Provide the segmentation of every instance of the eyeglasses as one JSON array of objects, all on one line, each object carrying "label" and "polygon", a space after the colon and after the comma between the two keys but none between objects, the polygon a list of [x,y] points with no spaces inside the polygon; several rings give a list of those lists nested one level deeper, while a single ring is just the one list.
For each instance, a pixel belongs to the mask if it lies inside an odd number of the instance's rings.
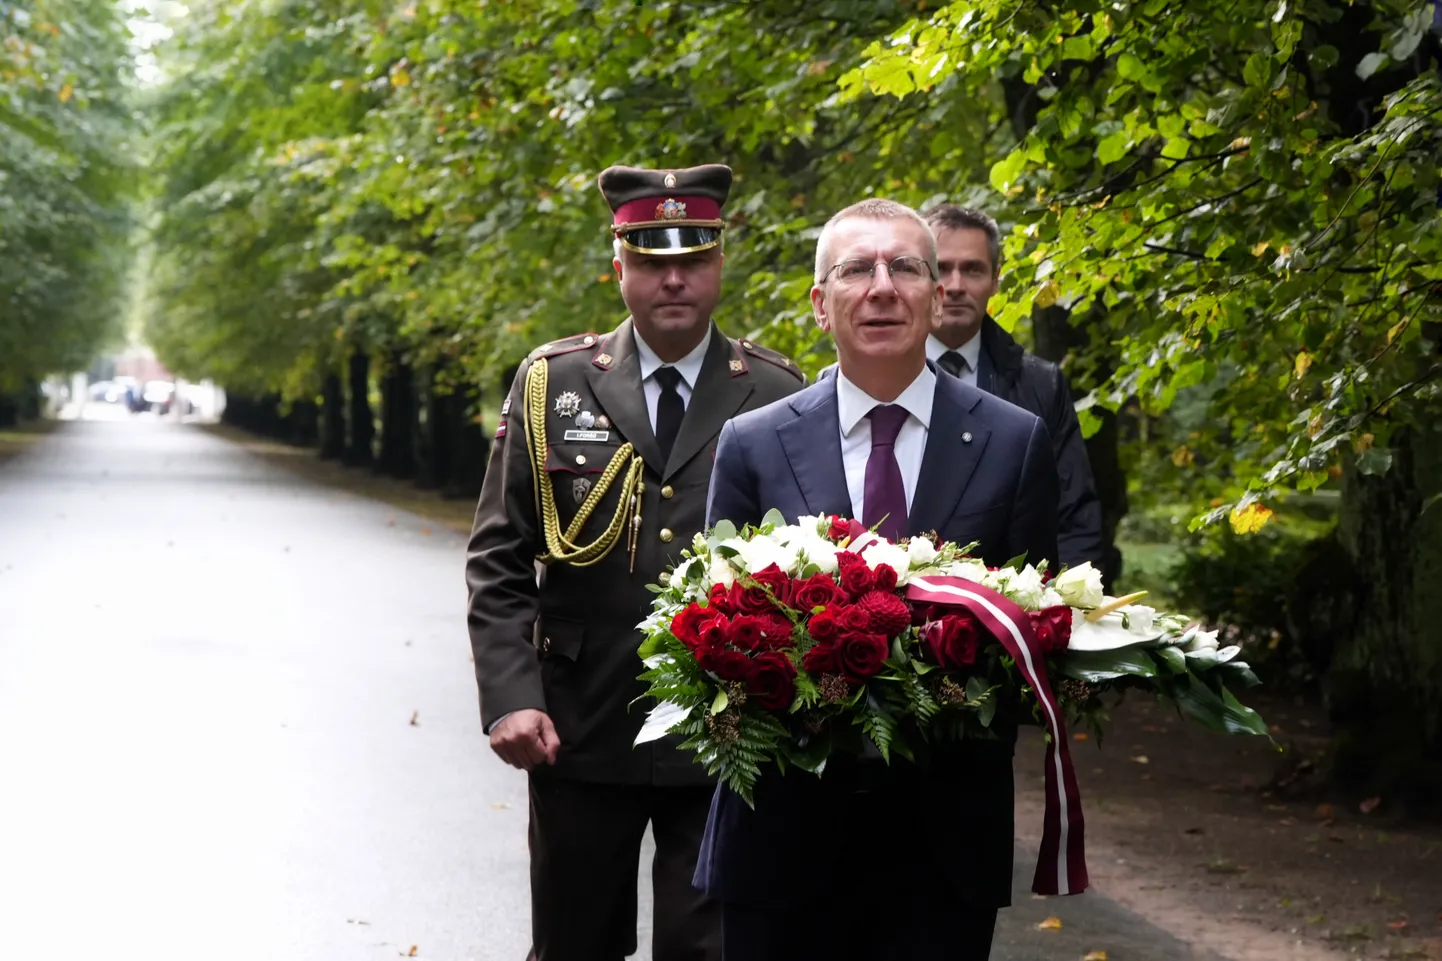
[{"label": "eyeglasses", "polygon": [[[909,256],[900,256],[885,264],[892,282],[896,284],[919,284],[928,282],[934,279],[932,268],[927,260]],[[840,262],[832,266],[823,277],[823,282],[834,273],[839,284],[858,285],[874,281],[875,268],[884,264],[859,258]]]}]

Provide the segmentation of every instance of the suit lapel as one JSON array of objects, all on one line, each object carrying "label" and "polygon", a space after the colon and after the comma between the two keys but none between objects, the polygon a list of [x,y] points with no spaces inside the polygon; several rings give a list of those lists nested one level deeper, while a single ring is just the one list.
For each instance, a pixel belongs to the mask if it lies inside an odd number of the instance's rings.
[{"label": "suit lapel", "polygon": [[979,393],[973,394],[968,386],[952,378],[938,377],[931,420],[920,473],[910,512],[908,533],[942,531],[955,512],[967,485],[981,460],[991,432],[973,412],[982,399]]},{"label": "suit lapel", "polygon": [[740,372],[731,370],[731,360],[739,359],[725,335],[713,324],[711,330],[710,344],[663,475],[663,480],[668,480],[717,437],[725,423],[741,408],[754,390],[754,384],[743,363]]},{"label": "suit lapel", "polygon": [[835,378],[830,378],[792,396],[788,402],[797,416],[776,430],[798,486],[812,514],[834,514],[850,518],[853,512],[841,450],[839,418]]},{"label": "suit lapel", "polygon": [[632,333],[631,321],[627,319],[598,345],[597,358],[611,355],[611,363],[602,367],[594,361],[586,372],[591,389],[618,432],[631,443],[644,460],[658,475],[666,468],[651,424],[639,370],[639,358]]}]

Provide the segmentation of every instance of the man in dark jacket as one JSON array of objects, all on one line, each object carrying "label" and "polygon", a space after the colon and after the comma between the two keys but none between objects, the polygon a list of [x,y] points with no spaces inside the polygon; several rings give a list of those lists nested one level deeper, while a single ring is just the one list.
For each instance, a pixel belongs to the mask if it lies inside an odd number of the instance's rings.
[{"label": "man in dark jacket", "polygon": [[954,205],[940,205],[922,213],[937,238],[939,279],[945,289],[942,317],[928,343],[928,359],[960,379],[1042,417],[1050,435],[1059,476],[1058,535],[1059,561],[1071,567],[1086,561],[1105,569],[1101,508],[1067,380],[1057,365],[1027,352],[986,313],[988,300],[997,290],[1000,262],[1000,237],[996,221],[984,212]]}]

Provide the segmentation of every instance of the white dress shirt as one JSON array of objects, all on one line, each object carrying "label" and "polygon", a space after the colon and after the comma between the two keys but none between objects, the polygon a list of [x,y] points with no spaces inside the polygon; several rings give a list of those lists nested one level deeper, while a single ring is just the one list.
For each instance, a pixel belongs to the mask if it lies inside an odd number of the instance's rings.
[{"label": "white dress shirt", "polygon": [[[866,465],[871,452],[871,422],[867,415],[879,403],[850,381],[838,368],[836,375],[839,423],[843,462],[854,518],[863,519]],[[902,475],[908,512],[911,508],[922,463],[933,407],[936,376],[929,368],[923,367],[921,374],[892,402],[906,409],[909,415],[903,423],[895,442],[894,453]]]},{"label": "white dress shirt", "polygon": [[[959,379],[972,386],[976,385],[981,346],[980,329],[970,340],[955,350],[967,361],[967,368],[960,373]],[[951,349],[934,336],[930,335],[927,342],[927,357],[930,361],[939,362],[940,357]]]},{"label": "white dress shirt", "polygon": [[711,331],[709,323],[706,334],[694,349],[674,364],[666,364],[644,340],[637,329],[632,328],[639,359],[642,384],[653,433],[656,429],[657,410],[663,387],[654,376],[655,371],[664,366],[674,366],[683,378],[676,388],[682,399],[684,406],[689,406],[690,399],[703,365],[711,340]]}]

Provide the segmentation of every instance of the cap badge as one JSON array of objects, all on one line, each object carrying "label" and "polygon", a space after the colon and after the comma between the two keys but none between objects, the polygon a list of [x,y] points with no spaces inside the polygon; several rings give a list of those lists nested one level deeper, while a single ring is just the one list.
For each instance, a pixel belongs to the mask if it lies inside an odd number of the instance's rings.
[{"label": "cap badge", "polygon": [[555,413],[562,418],[569,418],[575,415],[581,408],[581,397],[574,391],[564,391],[555,398],[554,407]]},{"label": "cap badge", "polygon": [[658,204],[655,211],[655,219],[660,220],[671,220],[684,219],[687,215],[686,204],[677,201],[673,198],[667,198],[666,200]]},{"label": "cap badge", "polygon": [[675,187],[677,182],[675,175],[668,172],[664,177],[663,183],[666,188],[670,189]]}]

